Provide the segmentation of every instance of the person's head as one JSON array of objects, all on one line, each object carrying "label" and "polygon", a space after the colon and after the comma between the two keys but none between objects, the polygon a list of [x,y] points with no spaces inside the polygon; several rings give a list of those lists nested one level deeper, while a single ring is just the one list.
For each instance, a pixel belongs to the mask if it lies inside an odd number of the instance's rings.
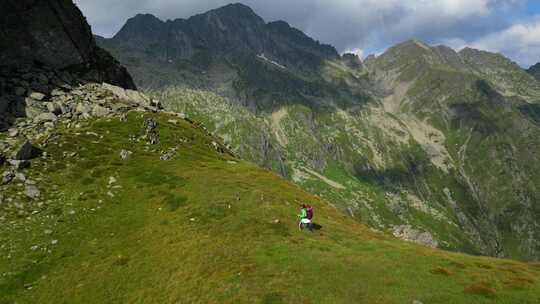
[{"label": "person's head", "polygon": [[306,205],[305,204],[301,204],[301,208],[306,208]]}]

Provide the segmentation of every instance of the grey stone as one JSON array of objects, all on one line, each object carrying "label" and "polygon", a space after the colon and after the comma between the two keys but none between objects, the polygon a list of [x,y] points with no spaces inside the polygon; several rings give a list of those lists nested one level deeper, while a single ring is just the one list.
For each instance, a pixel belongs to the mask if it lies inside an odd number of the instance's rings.
[{"label": "grey stone", "polygon": [[75,108],[76,113],[81,114],[89,114],[91,111],[92,110],[90,106],[86,104],[80,103],[78,103],[76,109]]},{"label": "grey stone", "polygon": [[25,116],[28,118],[32,119],[45,112],[40,106],[33,104],[28,104],[28,102],[24,110],[25,112]]},{"label": "grey stone", "polygon": [[17,137],[19,133],[19,130],[16,128],[12,128],[8,130],[8,136],[11,137]]},{"label": "grey stone", "polygon": [[13,168],[18,169],[25,169],[30,167],[31,165],[29,161],[25,160],[15,160],[9,159],[8,162]]},{"label": "grey stone", "polygon": [[163,109],[163,107],[161,101],[156,99],[152,99],[151,101],[151,105],[158,109]]},{"label": "grey stone", "polygon": [[51,96],[62,96],[66,94],[64,91],[57,89],[53,89],[51,93]]},{"label": "grey stone", "polygon": [[15,173],[15,178],[20,181],[25,182],[26,180],[26,178],[25,174],[21,173],[22,172],[19,172]]},{"label": "grey stone", "polygon": [[112,112],[109,109],[98,105],[95,105],[92,110],[92,114],[95,116],[99,117],[103,117],[108,115]]},{"label": "grey stone", "polygon": [[126,160],[133,152],[123,149],[122,151],[121,149],[120,156],[122,160]]},{"label": "grey stone", "polygon": [[50,113],[50,112],[48,113],[44,113],[40,114],[34,118],[34,121],[37,122],[55,121],[58,119],[56,115],[54,113]]},{"label": "grey stone", "polygon": [[45,104],[49,112],[55,114],[55,115],[59,115],[63,113],[62,109],[58,103],[54,102],[49,102]]},{"label": "grey stone", "polygon": [[157,144],[159,141],[159,134],[157,130],[157,121],[153,118],[146,118],[143,124],[143,127],[146,139],[148,144]]},{"label": "grey stone", "polygon": [[38,101],[43,101],[41,100],[45,99],[46,95],[42,93],[38,92],[31,92],[29,96],[31,98]]},{"label": "grey stone", "polygon": [[5,185],[10,183],[15,177],[15,172],[12,170],[8,170],[3,172],[2,177],[0,181],[0,185]]},{"label": "grey stone", "polygon": [[16,154],[15,156],[15,160],[28,160],[41,156],[43,152],[42,150],[38,148],[33,146],[29,141],[26,141],[19,149]]},{"label": "grey stone", "polygon": [[161,160],[165,161],[170,159],[176,155],[177,149],[178,148],[174,147],[166,151],[162,151],[160,156],[160,160]]},{"label": "grey stone", "polygon": [[102,88],[108,91],[121,100],[126,101],[137,104],[143,106],[151,106],[151,100],[140,92],[132,90],[126,89],[106,83],[102,83]]},{"label": "grey stone", "polygon": [[33,199],[38,198],[41,194],[39,190],[35,185],[31,184],[26,184],[24,194],[28,197]]}]

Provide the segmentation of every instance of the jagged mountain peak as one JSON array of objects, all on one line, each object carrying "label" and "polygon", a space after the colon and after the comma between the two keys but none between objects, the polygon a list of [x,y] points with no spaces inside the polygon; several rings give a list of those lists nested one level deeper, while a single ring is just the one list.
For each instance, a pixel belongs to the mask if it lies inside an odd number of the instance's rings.
[{"label": "jagged mountain peak", "polygon": [[232,3],[228,4],[210,11],[211,12],[218,12],[229,13],[233,12],[242,14],[247,15],[253,15],[257,16],[256,14],[251,7],[241,3]]},{"label": "jagged mountain peak", "polygon": [[397,44],[389,49],[390,50],[414,49],[425,50],[431,50],[431,47],[426,43],[418,39],[414,38],[402,42]]},{"label": "jagged mountain peak", "polygon": [[234,3],[185,19],[175,19],[164,22],[151,15],[138,15],[129,19],[121,30],[112,40],[106,41],[100,40],[100,44],[127,47],[150,57],[144,60],[156,60],[162,63],[172,63],[182,60],[192,61],[197,67],[208,67],[208,63],[223,60],[253,60],[259,55],[263,54],[271,62],[276,62],[280,66],[286,66],[299,70],[317,69],[322,61],[328,59],[339,59],[339,54],[334,47],[320,43],[284,21],[279,21],[267,23],[248,6],[238,3]]},{"label": "jagged mountain peak", "polygon": [[502,64],[508,66],[520,67],[519,65],[503,55],[499,53],[492,52],[478,49],[470,47],[466,47],[459,51],[460,56],[466,60],[473,62],[480,65],[490,64],[491,65],[498,65]]}]

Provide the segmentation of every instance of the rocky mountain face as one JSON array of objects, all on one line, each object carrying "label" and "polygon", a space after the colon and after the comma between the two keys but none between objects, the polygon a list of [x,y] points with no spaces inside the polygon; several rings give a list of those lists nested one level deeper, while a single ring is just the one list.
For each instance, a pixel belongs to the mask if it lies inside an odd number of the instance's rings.
[{"label": "rocky mountain face", "polygon": [[[138,15],[128,20],[122,29],[111,39],[99,39],[101,44],[118,56],[122,55],[122,50],[129,50],[130,56],[125,60],[131,62],[132,72],[140,79],[146,79],[139,83],[147,87],[158,87],[201,78],[200,74],[213,66],[222,66],[227,69],[231,66],[244,67],[254,66],[254,61],[264,61],[281,70],[292,70],[302,75],[318,69],[326,59],[336,59],[340,56],[333,47],[321,44],[283,22],[266,23],[248,7],[241,4],[232,4],[188,19],[169,20],[164,22],[149,14]],[[147,76],[150,70],[160,75],[154,82]],[[245,69],[245,73],[252,72]]]},{"label": "rocky mountain face", "polygon": [[38,113],[42,96],[51,96],[54,89],[66,85],[71,86],[84,82],[105,82],[131,89],[136,89],[132,78],[122,66],[106,51],[97,47],[89,26],[76,6],[70,1],[29,1],[1,1],[0,6],[0,74],[0,129],[5,129],[11,125],[17,117],[34,116]]},{"label": "rocky mountain face", "polygon": [[540,80],[540,63],[538,63],[530,67],[527,71],[530,74],[538,80]]},{"label": "rocky mountain face", "polygon": [[338,56],[333,48],[320,44],[283,22],[266,23],[243,5],[230,5],[189,19],[163,22],[150,15],[139,15],[129,20],[121,31],[112,39],[100,39],[99,43],[114,54],[132,73],[137,84],[162,101],[166,109],[184,113],[205,123],[240,155],[274,170],[334,203],[341,210],[377,229],[431,246],[474,253],[534,260],[540,258],[540,206],[538,149],[540,145],[540,90],[538,82],[514,63],[500,55],[469,49],[458,52],[444,46],[430,46],[414,39],[395,46],[379,56],[370,56],[363,62],[353,55]]}]

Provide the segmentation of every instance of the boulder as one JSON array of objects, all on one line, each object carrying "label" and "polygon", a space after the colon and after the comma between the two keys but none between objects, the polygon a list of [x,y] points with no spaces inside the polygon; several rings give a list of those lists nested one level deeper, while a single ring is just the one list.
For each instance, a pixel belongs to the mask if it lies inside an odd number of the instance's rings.
[{"label": "boulder", "polygon": [[128,150],[123,149],[122,151],[121,149],[120,156],[122,160],[126,160],[133,152],[132,152]]},{"label": "boulder", "polygon": [[24,194],[28,197],[34,199],[38,198],[40,195],[41,194],[39,190],[36,186],[36,185],[30,183],[26,183],[25,186]]},{"label": "boulder", "polygon": [[107,116],[111,113],[110,109],[97,105],[95,105],[92,110],[92,114],[97,117],[103,117]]},{"label": "boulder", "polygon": [[126,94],[128,98],[128,101],[130,101],[139,105],[146,106],[150,106],[151,104],[150,99],[143,94],[137,91],[131,90],[127,89],[129,90],[125,90]]},{"label": "boulder", "polygon": [[118,98],[124,100],[128,100],[128,97],[125,90],[123,88],[106,83],[102,83],[102,88],[111,93]]},{"label": "boulder", "polygon": [[61,90],[57,89],[53,89],[51,92],[51,96],[58,97],[56,96],[61,96],[65,95],[65,92]]},{"label": "boulder", "polygon": [[139,92],[134,90],[126,89],[106,83],[102,83],[102,88],[108,91],[120,100],[125,101],[139,105],[144,106],[151,106],[151,100],[143,94]]},{"label": "boulder", "polygon": [[53,113],[47,112],[49,113],[44,113],[40,114],[34,118],[34,121],[39,123],[40,122],[46,122],[55,121],[58,119],[56,115]]},{"label": "boulder", "polygon": [[41,156],[43,152],[42,150],[34,146],[28,141],[26,141],[19,149],[16,153],[14,160],[29,160]]},{"label": "boulder", "polygon": [[35,100],[28,98],[25,99],[24,115],[28,118],[34,118],[40,114],[46,112],[42,108]]},{"label": "boulder", "polygon": [[87,115],[91,112],[92,109],[91,109],[90,105],[81,103],[78,103],[76,109],[75,108],[76,113],[80,114]]},{"label": "boulder", "polygon": [[0,181],[0,185],[5,185],[10,183],[15,177],[15,172],[12,170],[6,170],[8,171],[4,171],[1,177]]},{"label": "boulder", "polygon": [[20,181],[25,182],[27,179],[25,174],[20,172],[16,172],[18,173],[15,173],[15,178]]},{"label": "boulder", "polygon": [[30,167],[31,165],[31,163],[29,161],[25,160],[8,160],[8,162],[13,168],[18,169],[25,169]]},{"label": "boulder", "polygon": [[49,112],[55,114],[55,115],[59,115],[63,113],[61,108],[59,104],[55,102],[49,102],[45,104]]},{"label": "boulder", "polygon": [[152,99],[151,102],[151,106],[152,106],[158,109],[159,110],[163,109],[163,106],[160,100],[154,99]]},{"label": "boulder", "polygon": [[12,128],[8,129],[8,136],[11,137],[17,137],[19,133],[19,130],[16,128]]},{"label": "boulder", "polygon": [[35,100],[40,101],[44,100],[46,95],[42,93],[38,92],[31,92],[29,95],[30,98]]}]

